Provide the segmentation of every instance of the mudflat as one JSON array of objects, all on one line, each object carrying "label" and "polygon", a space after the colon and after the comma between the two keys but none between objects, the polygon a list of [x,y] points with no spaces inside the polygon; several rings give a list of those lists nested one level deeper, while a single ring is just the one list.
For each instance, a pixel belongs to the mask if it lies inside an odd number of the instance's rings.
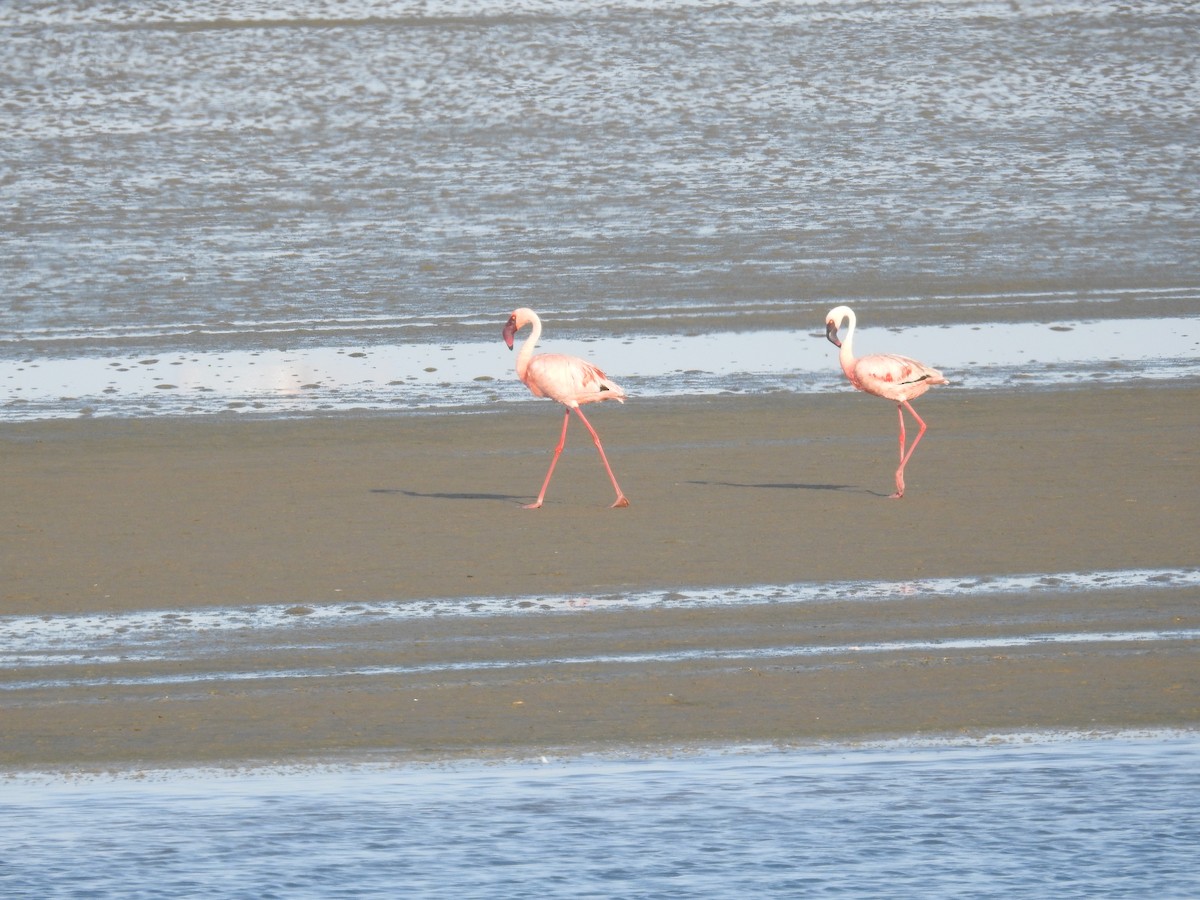
[{"label": "mudflat", "polygon": [[[915,404],[930,426],[906,473],[907,496],[889,501],[897,455],[895,409],[863,394],[733,396],[608,404],[588,409],[631,506],[609,510],[613,493],[587,434],[575,424],[542,510],[520,508],[537,494],[560,426],[561,408],[545,400],[484,413],[356,414],[298,420],[206,419],[77,420],[6,426],[0,434],[5,473],[0,478],[0,615],[43,615],[277,604],[295,605],[494,596],[574,596],[687,587],[1194,567],[1200,538],[1200,387],[1149,384],[1007,391],[935,390]],[[96,679],[37,679],[20,663],[0,671],[3,714],[0,765],[11,769],[305,760],[377,753],[431,758],[739,741],[799,742],[997,730],[1193,726],[1200,724],[1200,645],[1190,640],[1031,643],[1003,653],[970,642],[994,634],[1069,635],[1080,628],[1142,633],[1200,627],[1195,592],[1177,590],[1034,593],[989,601],[788,604],[428,620],[366,628],[356,641],[261,649],[298,675],[176,684],[140,679],[148,664],[108,662]],[[255,671],[255,659],[221,658],[226,671]],[[857,654],[863,644],[895,644],[894,650]]]}]

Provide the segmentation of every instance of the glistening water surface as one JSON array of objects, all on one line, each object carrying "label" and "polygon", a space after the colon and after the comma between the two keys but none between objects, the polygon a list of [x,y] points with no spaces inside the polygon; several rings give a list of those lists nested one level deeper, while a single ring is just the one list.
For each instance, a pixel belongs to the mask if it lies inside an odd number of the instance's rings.
[{"label": "glistening water surface", "polygon": [[[472,679],[473,674],[506,672],[516,679],[549,666],[609,668],[702,661],[730,666],[818,664],[903,655],[908,657],[965,651],[1054,650],[1067,655],[1089,645],[1110,653],[1154,653],[1172,646],[1195,647],[1200,641],[1195,622],[1165,611],[1184,608],[1200,588],[1200,569],[1045,573],[1002,577],[936,579],[902,582],[831,582],[553,597],[484,597],[396,602],[153,610],[121,613],[0,617],[0,698],[26,707],[59,702],[58,690],[143,688],[179,697],[203,692],[220,683],[262,689],[266,686],[381,678],[393,686]],[[615,612],[677,612],[729,608],[829,606],[848,603],[904,605],[929,617],[920,631],[888,641],[848,626],[853,617],[842,611],[818,631],[752,630],[747,620],[738,634],[674,623],[671,640],[651,638],[597,644],[576,640],[588,631],[568,620],[582,616],[605,618],[586,627],[621,629],[624,619],[606,617]],[[948,602],[965,600],[996,609],[969,627],[935,614]],[[1100,602],[1106,595],[1121,595],[1127,608],[1151,606],[1162,612],[1153,628],[1132,625],[1141,620],[1112,612]],[[523,617],[549,619],[549,636],[524,644],[500,619]],[[412,626],[420,620],[458,620],[479,619],[479,629],[445,638]],[[1096,613],[1064,617],[1055,613],[1055,599],[1068,594],[1096,597]],[[1011,601],[1038,598],[1035,612],[1022,611]]]},{"label": "glistening water surface", "polygon": [[483,405],[521,396],[497,333],[510,309],[529,305],[545,315],[549,348],[585,353],[637,396],[831,388],[838,374],[827,345],[806,339],[835,302],[859,307],[864,349],[908,353],[943,369],[962,388],[1195,376],[1200,295],[1197,144],[1196,9],[1186,2],[1000,2],[588,3],[577,0],[353,0],[332,9],[316,0],[113,4],[36,0],[0,10],[6,56],[0,110],[0,421],[87,415],[175,415],[233,410],[307,414],[350,409],[414,410]]},{"label": "glistening water surface", "polygon": [[1189,732],[1114,735],[1020,736],[972,742],[780,749],[762,748],[641,758],[598,758],[395,768],[383,763],[251,772],[146,772],[118,777],[13,777],[0,782],[0,827],[6,836],[0,888],[7,897],[462,897],[467,898],[590,897],[691,898],[777,897],[1190,898],[1200,892],[1194,857],[1200,825],[1200,738]]},{"label": "glistening water surface", "polygon": [[[528,397],[512,371],[513,357],[497,337],[493,341],[450,345],[426,342],[399,345],[379,344],[354,348],[332,345],[277,349],[172,352],[166,356],[96,356],[0,358],[0,421],[103,415],[145,416],[251,411],[267,414],[309,414],[360,409],[402,411],[495,408],[495,404]],[[859,332],[857,353],[898,350],[921,359],[935,359],[956,388],[980,389],[1123,383],[1200,378],[1200,318],[1164,317],[1150,319],[945,325]],[[642,334],[602,342],[546,338],[544,349],[575,354],[603,365],[635,397],[667,397],[774,391],[807,392],[845,389],[834,349],[817,331],[731,331],[682,335]]]}]

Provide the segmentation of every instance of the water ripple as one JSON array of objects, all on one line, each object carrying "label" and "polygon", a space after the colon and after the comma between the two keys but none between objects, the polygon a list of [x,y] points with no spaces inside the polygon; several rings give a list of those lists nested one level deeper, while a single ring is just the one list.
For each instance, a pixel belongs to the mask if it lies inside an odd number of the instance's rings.
[{"label": "water ripple", "polygon": [[797,604],[851,602],[883,603],[901,600],[933,601],[949,598],[989,598],[1015,594],[1193,589],[1200,586],[1200,568],[1157,570],[1119,570],[868,582],[858,581],[643,591],[601,595],[448,598],[398,602],[304,605],[277,604],[221,608],[165,609],[131,612],[76,615],[0,617],[0,667],[104,658],[153,659],[165,654],[183,654],[185,644],[222,638],[229,648],[238,647],[238,640],[261,643],[267,635],[284,635],[303,644],[306,630],[359,627],[365,623],[433,618],[587,614],[648,609],[696,609],[757,604]]}]

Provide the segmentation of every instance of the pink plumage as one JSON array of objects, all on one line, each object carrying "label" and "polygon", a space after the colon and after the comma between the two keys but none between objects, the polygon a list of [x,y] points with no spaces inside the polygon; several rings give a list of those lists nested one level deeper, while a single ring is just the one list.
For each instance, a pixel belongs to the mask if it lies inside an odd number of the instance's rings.
[{"label": "pink plumage", "polygon": [[[853,361],[852,369],[845,372],[853,385],[860,390],[898,402],[911,400],[925,393],[933,384],[948,384],[940,372],[910,358],[891,354],[873,354]],[[849,333],[843,347],[849,346],[850,340]]]},{"label": "pink plumage", "polygon": [[[858,358],[853,355],[852,343],[856,325],[856,316],[848,306],[838,306],[826,315],[826,336],[839,350],[840,365],[852,385],[859,390],[890,400],[898,404],[900,463],[895,475],[896,491],[891,497],[897,499],[904,495],[904,469],[926,430],[926,425],[909,402],[924,394],[931,386],[949,383],[940,371],[910,358],[892,354],[874,354]],[[907,408],[919,425],[919,432],[907,451],[903,408]],[[838,332],[843,321],[848,322],[845,339],[839,341]]]},{"label": "pink plumage", "polygon": [[623,403],[626,395],[622,388],[610,380],[598,367],[579,358],[560,354],[534,354],[533,350],[541,336],[542,326],[539,317],[529,308],[519,308],[511,314],[503,330],[503,337],[508,347],[512,350],[516,333],[528,324],[532,326],[530,335],[522,345],[516,360],[516,370],[519,378],[535,396],[553,399],[566,407],[561,435],[537,500],[525,508],[539,508],[542,504],[555,467],[565,442],[571,411],[575,411],[591,435],[616,493],[616,500],[611,507],[625,507],[629,505],[615,478],[598,435],[579,407],[583,404],[612,399]]},{"label": "pink plumage", "polygon": [[624,391],[607,377],[599,368],[579,358],[560,354],[540,354],[526,360],[525,371],[521,372],[520,357],[518,357],[518,375],[535,396],[550,398],[570,406],[611,399],[623,402],[625,395]]}]

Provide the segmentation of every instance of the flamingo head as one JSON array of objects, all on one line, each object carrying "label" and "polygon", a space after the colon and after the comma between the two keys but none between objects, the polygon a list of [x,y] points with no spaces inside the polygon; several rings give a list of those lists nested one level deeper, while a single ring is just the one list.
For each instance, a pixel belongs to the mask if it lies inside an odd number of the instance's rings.
[{"label": "flamingo head", "polygon": [[826,338],[837,347],[841,348],[841,342],[838,336],[838,331],[840,323],[836,320],[832,319],[828,319],[826,325]]},{"label": "flamingo head", "polygon": [[842,343],[837,334],[843,321],[850,320],[852,330],[854,319],[852,311],[848,307],[840,306],[830,310],[826,317],[826,338],[837,347],[841,347]]},{"label": "flamingo head", "polygon": [[532,322],[535,317],[531,310],[525,308],[521,308],[514,311],[510,316],[503,330],[503,337],[509,349],[513,349],[515,335],[519,330]]},{"label": "flamingo head", "polygon": [[518,323],[515,311],[509,318],[503,330],[503,337],[506,344],[510,350],[513,349],[515,335],[520,327]]}]

